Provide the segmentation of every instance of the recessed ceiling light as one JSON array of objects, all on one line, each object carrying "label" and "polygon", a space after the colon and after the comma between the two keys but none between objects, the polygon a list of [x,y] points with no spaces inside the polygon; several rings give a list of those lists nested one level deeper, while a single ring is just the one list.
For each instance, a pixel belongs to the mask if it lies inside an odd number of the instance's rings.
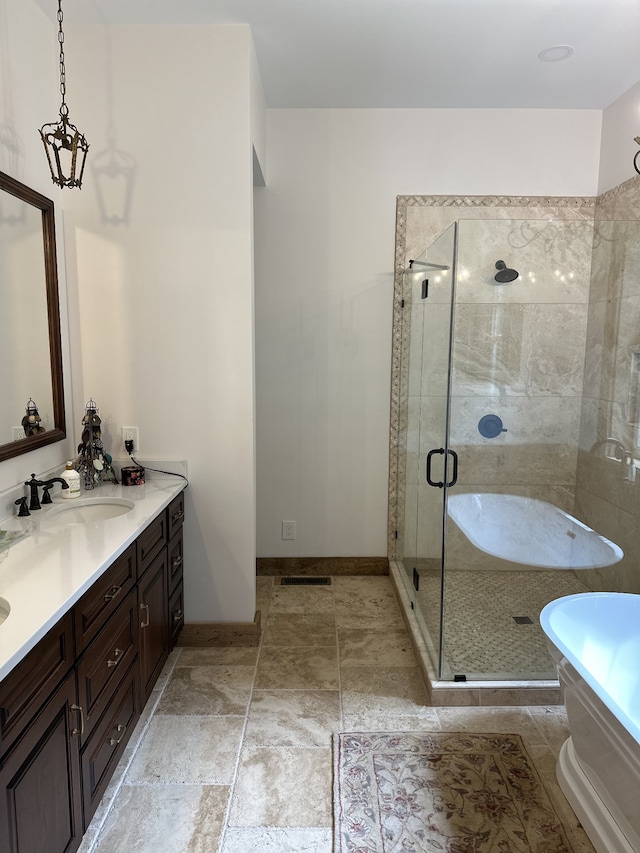
[{"label": "recessed ceiling light", "polygon": [[572,56],[574,53],[574,47],[567,45],[555,45],[542,50],[538,55],[538,57],[541,61],[548,62],[555,62],[565,60]]}]

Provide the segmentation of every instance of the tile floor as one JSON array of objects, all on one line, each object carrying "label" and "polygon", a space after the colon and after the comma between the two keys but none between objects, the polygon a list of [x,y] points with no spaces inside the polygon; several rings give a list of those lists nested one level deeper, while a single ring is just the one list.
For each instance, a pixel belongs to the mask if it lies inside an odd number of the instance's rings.
[{"label": "tile floor", "polygon": [[331,586],[281,586],[278,579],[259,577],[257,602],[263,616],[263,637],[259,648],[176,649],[172,654],[110,786],[86,834],[80,853],[315,853],[332,853],[332,733],[336,731],[462,730],[521,733],[578,853],[594,853],[557,785],[554,774],[555,758],[567,732],[563,707],[429,707],[389,577],[333,577]]}]

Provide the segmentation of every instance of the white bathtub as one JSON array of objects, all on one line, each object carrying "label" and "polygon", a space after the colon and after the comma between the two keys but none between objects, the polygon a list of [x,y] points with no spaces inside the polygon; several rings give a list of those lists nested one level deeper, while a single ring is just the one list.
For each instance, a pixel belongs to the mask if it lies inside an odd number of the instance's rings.
[{"label": "white bathtub", "polygon": [[467,493],[449,495],[447,502],[447,513],[472,544],[482,551],[496,557],[533,568],[544,569],[583,569],[603,567],[615,564],[623,558],[623,552],[617,545],[554,505],[537,499],[507,494]]},{"label": "white bathtub", "polygon": [[549,648],[556,664],[568,717],[570,736],[561,749],[557,767],[557,776],[562,789],[584,827],[598,853],[640,853],[640,595],[594,592],[568,596],[553,601],[543,608],[539,619],[549,642]]}]

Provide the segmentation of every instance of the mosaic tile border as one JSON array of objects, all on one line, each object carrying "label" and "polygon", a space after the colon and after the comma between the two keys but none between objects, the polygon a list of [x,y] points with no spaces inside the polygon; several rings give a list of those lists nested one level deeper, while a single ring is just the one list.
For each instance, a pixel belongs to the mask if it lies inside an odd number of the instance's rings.
[{"label": "mosaic tile border", "polygon": [[596,220],[635,219],[640,218],[640,176],[630,179],[605,192],[597,198],[596,209]]},{"label": "mosaic tile border", "polygon": [[[396,227],[392,340],[392,358],[390,412],[388,509],[388,557],[393,560],[402,550],[402,526],[399,522],[405,507],[406,455],[403,451],[406,441],[408,422],[408,395],[407,376],[408,346],[403,346],[403,341],[408,343],[410,322],[409,312],[402,309],[407,296],[404,291],[404,271],[407,259],[408,213],[413,208],[450,209],[450,216],[440,217],[441,231],[460,218],[460,211],[474,209],[481,215],[476,218],[485,219],[503,218],[500,211],[525,211],[528,218],[569,220],[577,217],[593,220],[599,199],[595,197],[510,196],[447,196],[399,195],[396,200]],[[432,241],[426,236],[423,243],[425,247]]]}]

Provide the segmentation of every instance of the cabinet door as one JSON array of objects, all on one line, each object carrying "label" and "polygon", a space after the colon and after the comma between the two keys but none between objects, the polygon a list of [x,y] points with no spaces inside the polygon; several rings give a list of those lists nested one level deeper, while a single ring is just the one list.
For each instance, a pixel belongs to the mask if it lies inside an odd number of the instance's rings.
[{"label": "cabinet door", "polygon": [[183,492],[175,498],[168,507],[168,538],[170,539],[174,537],[174,536],[182,526],[185,517],[184,500],[184,492]]},{"label": "cabinet door", "polygon": [[168,568],[167,551],[166,547],[156,558],[139,583],[139,605],[140,627],[139,652],[143,701],[146,702],[168,656],[168,611],[167,598]]},{"label": "cabinet door", "polygon": [[78,736],[82,725],[76,703],[75,671],[71,671],[5,758],[0,769],[0,851],[10,853],[71,853],[78,848],[83,837]]},{"label": "cabinet door", "polygon": [[168,555],[169,561],[169,595],[171,596],[178,585],[182,585],[184,563],[183,542],[183,531],[181,526],[178,531],[170,541],[168,547],[169,551]]},{"label": "cabinet door", "polygon": [[144,574],[149,568],[154,560],[163,550],[166,546],[168,539],[167,514],[164,510],[159,516],[152,521],[138,537],[136,541],[137,561],[137,571],[138,579],[141,579]]},{"label": "cabinet door", "polygon": [[169,650],[172,651],[176,644],[181,630],[184,625],[184,607],[183,586],[181,581],[178,586],[172,591],[169,603],[169,623],[170,641]]}]

